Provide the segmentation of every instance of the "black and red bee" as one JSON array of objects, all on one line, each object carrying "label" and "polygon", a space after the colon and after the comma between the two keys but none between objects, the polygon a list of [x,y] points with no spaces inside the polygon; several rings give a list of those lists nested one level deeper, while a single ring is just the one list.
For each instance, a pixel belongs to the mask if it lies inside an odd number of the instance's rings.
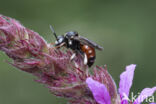
[{"label": "black and red bee", "polygon": [[90,68],[93,65],[96,57],[95,49],[97,49],[101,51],[102,49],[103,51],[103,47],[102,47],[94,42],[90,40],[89,40],[86,38],[79,35],[78,32],[72,31],[68,32],[63,35],[57,36],[53,28],[52,27],[51,25],[50,27],[56,39],[55,46],[60,48],[61,47],[65,46],[67,48],[71,48],[69,49],[73,50],[74,54],[71,56],[71,60],[73,60],[76,55],[79,54],[83,55],[84,59],[84,64],[89,66]]}]

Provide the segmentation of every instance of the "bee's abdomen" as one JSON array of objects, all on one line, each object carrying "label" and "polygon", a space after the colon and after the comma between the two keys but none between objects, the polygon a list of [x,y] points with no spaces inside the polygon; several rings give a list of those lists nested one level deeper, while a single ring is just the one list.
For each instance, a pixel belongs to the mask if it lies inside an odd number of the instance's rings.
[{"label": "bee's abdomen", "polygon": [[87,65],[90,67],[93,65],[96,57],[95,53],[95,49],[87,45],[83,45],[82,44],[81,49],[87,56],[88,61]]}]

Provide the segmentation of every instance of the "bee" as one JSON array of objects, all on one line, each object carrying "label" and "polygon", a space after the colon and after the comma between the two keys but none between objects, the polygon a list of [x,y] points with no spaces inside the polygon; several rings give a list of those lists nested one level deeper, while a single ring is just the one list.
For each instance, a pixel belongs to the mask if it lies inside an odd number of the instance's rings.
[{"label": "bee", "polygon": [[104,48],[94,42],[86,38],[79,35],[78,32],[74,31],[67,32],[63,35],[57,36],[52,26],[50,24],[50,28],[53,33],[53,34],[55,37],[56,38],[55,45],[58,48],[65,47],[70,49],[73,50],[74,53],[73,54],[70,59],[71,60],[73,60],[75,57],[76,56],[79,54],[83,56],[84,60],[84,64],[89,66],[90,67],[94,64],[96,57],[95,49],[102,51],[103,49]]}]

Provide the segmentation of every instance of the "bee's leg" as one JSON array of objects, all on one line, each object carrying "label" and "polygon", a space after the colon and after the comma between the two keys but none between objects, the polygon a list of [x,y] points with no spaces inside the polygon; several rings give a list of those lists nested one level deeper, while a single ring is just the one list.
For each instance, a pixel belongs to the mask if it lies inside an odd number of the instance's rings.
[{"label": "bee's leg", "polygon": [[74,59],[76,55],[75,51],[71,57],[70,56],[70,61],[74,61],[72,60]]},{"label": "bee's leg", "polygon": [[87,65],[88,61],[87,55],[84,53],[84,65]]},{"label": "bee's leg", "polygon": [[73,62],[75,66],[77,69],[79,65],[75,62],[76,61],[73,61],[74,60],[75,56],[76,58],[77,52],[78,51],[75,51],[70,58],[71,63],[72,62],[72,60]]},{"label": "bee's leg", "polygon": [[55,45],[57,44],[54,44],[56,49],[60,49],[61,47],[65,46],[65,45],[64,41],[63,43],[57,46]]}]

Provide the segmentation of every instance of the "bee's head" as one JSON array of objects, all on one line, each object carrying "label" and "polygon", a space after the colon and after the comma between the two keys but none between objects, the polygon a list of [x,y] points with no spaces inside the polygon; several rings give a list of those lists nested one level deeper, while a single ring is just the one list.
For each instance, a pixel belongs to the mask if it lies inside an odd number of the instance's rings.
[{"label": "bee's head", "polygon": [[59,46],[65,43],[65,37],[63,35],[59,35],[61,36],[58,36],[56,42],[55,40],[55,45],[58,46]]},{"label": "bee's head", "polygon": [[70,32],[65,33],[65,38],[70,39],[74,39],[74,37],[78,36],[78,32],[74,31],[70,31]]},{"label": "bee's head", "polygon": [[52,32],[56,39],[55,44],[55,46],[60,46],[60,47],[64,45],[66,42],[65,43],[65,39],[64,35],[57,36],[52,26],[50,24],[50,28]]}]

